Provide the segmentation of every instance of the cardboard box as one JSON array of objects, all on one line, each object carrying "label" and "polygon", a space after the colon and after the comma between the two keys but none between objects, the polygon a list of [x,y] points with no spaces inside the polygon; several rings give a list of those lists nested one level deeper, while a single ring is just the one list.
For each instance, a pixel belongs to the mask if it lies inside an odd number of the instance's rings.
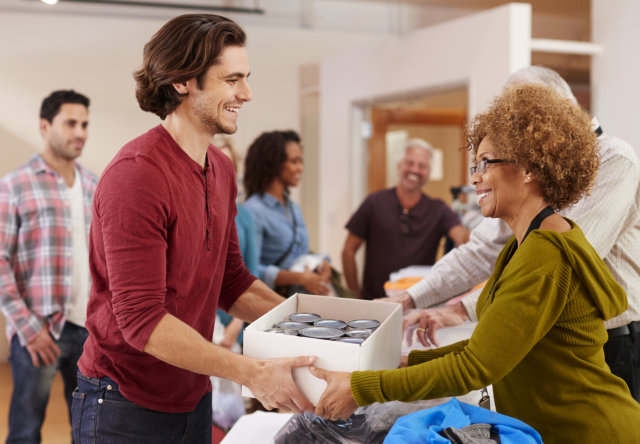
[{"label": "cardboard box", "polygon": [[[309,355],[317,356],[316,366],[334,371],[375,370],[397,368],[401,361],[402,321],[402,306],[396,303],[296,294],[291,297],[249,325],[244,331],[243,354],[249,357],[263,359]],[[356,344],[266,332],[270,328],[282,321],[288,320],[289,315],[296,312],[315,313],[324,318],[348,321],[355,319],[376,319],[382,323],[362,344]],[[316,405],[326,385],[325,381],[314,377],[306,367],[293,370],[294,381],[309,401]],[[247,388],[243,387],[243,396],[253,396]]]}]

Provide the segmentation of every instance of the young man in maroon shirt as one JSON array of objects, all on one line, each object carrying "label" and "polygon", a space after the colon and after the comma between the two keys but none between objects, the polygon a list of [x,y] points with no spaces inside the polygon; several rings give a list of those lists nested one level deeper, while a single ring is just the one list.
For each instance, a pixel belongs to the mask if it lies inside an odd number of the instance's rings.
[{"label": "young man in maroon shirt", "polygon": [[143,110],[153,112],[164,122],[125,145],[103,172],[94,200],[90,255],[92,288],[86,324],[90,335],[79,363],[78,390],[74,393],[73,430],[75,443],[96,442],[211,443],[211,387],[208,375],[222,376],[247,386],[267,409],[282,408],[297,412],[314,410],[292,380],[291,369],[312,364],[310,357],[257,361],[229,351],[210,342],[217,305],[243,320],[252,321],[282,301],[281,297],[250,275],[243,264],[234,222],[236,189],[233,168],[227,157],[209,145],[214,133],[235,133],[238,112],[253,96],[247,81],[249,70],[243,30],[233,22],[217,15],[196,14],[177,17],[163,26],[145,47],[142,68],[135,73],[138,102]]}]

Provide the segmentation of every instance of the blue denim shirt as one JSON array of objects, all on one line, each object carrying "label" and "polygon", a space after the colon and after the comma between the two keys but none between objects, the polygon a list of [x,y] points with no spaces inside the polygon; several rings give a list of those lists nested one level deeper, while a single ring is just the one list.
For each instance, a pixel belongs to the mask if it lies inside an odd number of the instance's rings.
[{"label": "blue denim shirt", "polygon": [[[308,252],[308,233],[302,215],[300,207],[285,194],[287,205],[283,206],[280,201],[268,193],[264,193],[264,195],[254,194],[245,202],[245,207],[251,212],[256,226],[258,247],[260,258],[258,269],[258,277],[270,287],[274,288],[277,275],[280,269],[288,269],[296,258]],[[273,265],[288,248],[291,242],[293,233],[293,220],[294,216],[296,224],[295,242],[289,254],[278,266]]]}]

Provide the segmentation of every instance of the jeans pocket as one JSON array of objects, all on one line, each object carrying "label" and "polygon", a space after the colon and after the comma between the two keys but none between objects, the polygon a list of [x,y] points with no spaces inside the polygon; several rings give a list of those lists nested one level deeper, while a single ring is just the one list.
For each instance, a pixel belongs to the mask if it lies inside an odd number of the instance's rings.
[{"label": "jeans pocket", "polygon": [[84,406],[85,394],[80,392],[76,387],[72,394],[72,404],[71,408],[72,420],[72,432],[73,442],[76,444],[81,444],[80,435],[83,408]]}]

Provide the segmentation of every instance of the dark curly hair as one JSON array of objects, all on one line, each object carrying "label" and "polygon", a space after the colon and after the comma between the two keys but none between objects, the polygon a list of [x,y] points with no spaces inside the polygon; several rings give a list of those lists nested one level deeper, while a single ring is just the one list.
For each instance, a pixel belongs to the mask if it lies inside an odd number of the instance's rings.
[{"label": "dark curly hair", "polygon": [[90,102],[89,98],[72,90],[58,90],[53,92],[42,101],[40,112],[40,118],[46,119],[47,121],[51,123],[56,115],[58,114],[62,105],[67,103],[74,104],[79,104],[85,106],[88,110]]},{"label": "dark curly hair", "polygon": [[216,63],[217,58],[226,46],[244,46],[246,39],[245,33],[235,22],[222,16],[210,14],[185,14],[172,19],[161,28],[144,47],[142,67],[133,74],[136,84],[136,97],[142,110],[151,112],[163,119],[180,104],[182,97],[172,85],[196,78],[198,87],[202,88],[203,79],[209,67]]},{"label": "dark curly hair", "polygon": [[539,184],[545,201],[558,211],[578,201],[583,195],[588,193],[594,183],[599,165],[597,138],[591,128],[589,115],[578,106],[546,86],[530,83],[516,85],[506,88],[500,96],[496,98],[488,112],[477,115],[467,131],[467,148],[475,155],[481,142],[485,137],[489,137],[497,152],[501,157],[512,160],[527,171],[532,173]]},{"label": "dark curly hair", "polygon": [[294,131],[293,130],[281,131],[265,132],[258,136],[250,146],[245,161],[244,182],[244,187],[248,197],[259,192],[262,196],[274,179],[278,177],[282,169],[283,165],[287,160],[286,145],[289,142],[293,142],[300,143],[300,136]]}]

